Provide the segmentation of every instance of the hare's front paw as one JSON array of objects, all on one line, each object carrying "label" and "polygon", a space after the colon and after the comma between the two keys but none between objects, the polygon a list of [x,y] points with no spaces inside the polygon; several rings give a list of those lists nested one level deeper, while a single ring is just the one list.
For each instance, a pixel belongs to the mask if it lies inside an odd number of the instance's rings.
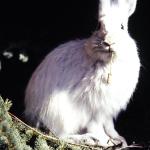
[{"label": "hare's front paw", "polygon": [[76,144],[86,145],[95,146],[105,147],[106,148],[116,146],[121,146],[122,141],[121,141],[118,139],[110,139],[109,137],[101,139],[96,138],[95,136],[89,133],[81,135],[69,135],[61,137],[61,139],[69,143]]},{"label": "hare's front paw", "polygon": [[61,139],[69,143],[75,144],[88,145],[98,145],[99,144],[99,140],[92,136],[90,135],[85,134],[81,135],[69,135],[61,137]]},{"label": "hare's front paw", "polygon": [[114,144],[117,145],[121,145],[122,147],[126,147],[127,146],[127,142],[126,141],[122,136],[119,136],[116,138],[111,139]]}]

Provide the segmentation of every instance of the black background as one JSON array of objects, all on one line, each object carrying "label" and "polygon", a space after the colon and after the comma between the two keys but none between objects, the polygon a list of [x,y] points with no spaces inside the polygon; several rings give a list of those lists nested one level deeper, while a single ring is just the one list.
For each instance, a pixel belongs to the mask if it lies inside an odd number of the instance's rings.
[{"label": "black background", "polygon": [[[56,46],[69,40],[84,38],[89,36],[92,32],[98,28],[97,16],[98,8],[98,0],[62,1],[51,0],[48,4],[40,1],[33,4],[25,2],[18,3],[16,4],[9,2],[0,6],[0,52],[0,59],[2,67],[0,71],[0,94],[5,98],[9,98],[14,102],[11,111],[18,116],[22,118],[23,108],[23,103],[24,91],[29,78],[37,65],[39,64],[46,54],[52,50]],[[136,11],[129,21],[129,30],[131,35],[137,42],[142,66],[140,76],[139,83],[130,104],[129,104],[126,112],[122,112],[117,120],[116,125],[117,130],[130,142],[135,141],[141,143],[150,141],[150,94],[149,90],[150,60],[149,45],[150,41],[149,37],[150,31],[149,15],[150,11],[148,0],[139,0],[138,2]],[[18,59],[21,52],[29,57],[29,62],[24,63]],[[13,56],[10,60],[3,56],[3,52],[7,50],[13,53]]]}]

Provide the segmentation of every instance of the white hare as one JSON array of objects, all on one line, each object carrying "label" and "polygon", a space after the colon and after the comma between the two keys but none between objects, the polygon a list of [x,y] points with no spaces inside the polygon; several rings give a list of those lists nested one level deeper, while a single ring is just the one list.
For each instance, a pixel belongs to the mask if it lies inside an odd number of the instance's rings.
[{"label": "white hare", "polygon": [[127,26],[130,15],[134,12],[136,5],[136,0],[99,0],[99,15],[100,29],[92,34],[93,35],[87,39],[71,41],[59,46],[46,56],[46,57],[33,74],[26,89],[25,102],[25,114],[28,120],[35,124],[38,128],[40,122],[59,137],[69,141],[80,143],[84,141],[84,142],[92,144],[97,143],[103,146],[108,146],[110,138],[112,142],[111,144],[119,142],[126,146],[126,140],[118,134],[114,127],[113,119],[115,119],[121,110],[125,109],[135,89],[138,79],[140,67],[140,63],[135,42],[129,35]]}]

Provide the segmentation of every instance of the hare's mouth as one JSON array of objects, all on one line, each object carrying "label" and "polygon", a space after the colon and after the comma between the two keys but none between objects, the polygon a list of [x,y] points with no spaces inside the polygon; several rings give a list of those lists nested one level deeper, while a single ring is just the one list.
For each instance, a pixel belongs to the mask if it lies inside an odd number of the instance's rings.
[{"label": "hare's mouth", "polygon": [[109,50],[105,50],[101,49],[103,50],[96,49],[95,52],[98,53],[96,52],[103,53],[112,53],[114,51],[111,50],[107,51]]},{"label": "hare's mouth", "polygon": [[96,58],[96,61],[99,61],[103,63],[104,64],[106,64],[110,62],[112,58],[112,56],[114,53],[114,52],[111,48],[107,49],[105,49],[101,47],[98,47],[94,48],[94,54],[93,52],[94,56],[93,54],[94,58]]},{"label": "hare's mouth", "polygon": [[99,46],[94,48],[93,49],[95,53],[101,53],[105,54],[106,52],[106,54],[113,53],[114,52],[111,47],[107,48],[104,48],[103,46]]}]

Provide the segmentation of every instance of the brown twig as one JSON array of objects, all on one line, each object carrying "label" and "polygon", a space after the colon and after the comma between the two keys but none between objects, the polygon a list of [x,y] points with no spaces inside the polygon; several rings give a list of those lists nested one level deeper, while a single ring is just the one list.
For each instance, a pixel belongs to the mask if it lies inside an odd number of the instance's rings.
[{"label": "brown twig", "polygon": [[133,145],[135,144],[131,145],[117,149],[119,150],[123,150],[127,148],[139,148],[139,149],[143,148],[143,146],[137,145]]}]

